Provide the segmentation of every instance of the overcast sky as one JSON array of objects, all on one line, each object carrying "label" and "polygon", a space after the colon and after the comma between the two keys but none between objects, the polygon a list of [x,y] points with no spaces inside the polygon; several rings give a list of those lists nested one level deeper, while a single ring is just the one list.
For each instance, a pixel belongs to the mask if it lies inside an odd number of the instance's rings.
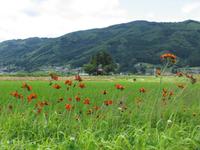
[{"label": "overcast sky", "polygon": [[110,25],[132,21],[137,20],[143,20],[165,22],[169,22],[181,21],[191,19],[200,21],[200,0],[0,0],[0,41],[11,39],[25,38],[38,36],[39,37],[55,37],[74,31],[87,29],[94,28],[105,27]]}]

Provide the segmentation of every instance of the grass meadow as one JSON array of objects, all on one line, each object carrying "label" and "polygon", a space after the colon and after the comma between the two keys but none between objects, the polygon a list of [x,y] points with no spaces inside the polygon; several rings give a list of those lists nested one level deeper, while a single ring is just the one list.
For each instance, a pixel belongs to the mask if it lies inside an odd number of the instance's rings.
[{"label": "grass meadow", "polygon": [[200,83],[191,84],[189,80],[183,77],[146,77],[140,76],[108,77],[89,77],[80,82],[73,80],[61,79],[53,81],[43,80],[27,80],[23,81],[19,80],[8,81],[4,80],[0,80],[0,149],[47,149],[92,150],[96,149],[105,150],[144,150],[163,150],[167,149],[172,150],[188,150],[192,149],[196,150],[200,150]]}]

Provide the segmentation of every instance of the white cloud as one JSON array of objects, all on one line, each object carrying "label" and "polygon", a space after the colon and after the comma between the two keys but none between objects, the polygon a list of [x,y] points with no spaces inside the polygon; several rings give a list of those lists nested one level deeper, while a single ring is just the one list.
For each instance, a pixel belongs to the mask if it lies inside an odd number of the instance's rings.
[{"label": "white cloud", "polygon": [[119,0],[0,0],[0,17],[1,21],[0,26],[0,40],[4,40],[16,38],[25,38],[34,36],[45,37],[53,37],[57,36],[73,31],[92,28],[98,27],[102,27],[117,23],[129,21],[128,13],[123,9],[120,6]]},{"label": "white cloud", "polygon": [[192,2],[187,4],[182,7],[182,12],[187,13],[191,13],[195,11],[200,9],[200,1],[194,1]]},{"label": "white cloud", "polygon": [[157,17],[155,13],[151,12],[150,12],[146,14],[145,18],[147,18],[149,20],[155,19]]}]

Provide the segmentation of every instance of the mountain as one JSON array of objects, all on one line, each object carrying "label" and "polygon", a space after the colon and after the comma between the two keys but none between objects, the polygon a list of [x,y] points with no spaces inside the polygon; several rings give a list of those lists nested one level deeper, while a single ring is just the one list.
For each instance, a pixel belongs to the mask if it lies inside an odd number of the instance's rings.
[{"label": "mountain", "polygon": [[106,28],[86,30],[70,33],[57,38],[30,38],[22,40],[13,40],[5,41],[0,43],[0,66],[6,66],[11,65],[26,69],[27,70],[36,70],[43,66],[56,65],[58,66],[70,64],[74,67],[79,67],[88,62],[91,56],[99,50],[107,50],[113,57],[116,62],[120,64],[121,71],[130,71],[136,63],[141,62],[153,64],[160,64],[160,55],[165,52],[171,52],[178,56],[179,60],[178,65],[183,66],[187,65],[192,66],[200,66],[200,22],[191,20],[187,20],[187,21],[171,23],[162,23],[142,21],[137,21],[121,24],[110,26]]}]

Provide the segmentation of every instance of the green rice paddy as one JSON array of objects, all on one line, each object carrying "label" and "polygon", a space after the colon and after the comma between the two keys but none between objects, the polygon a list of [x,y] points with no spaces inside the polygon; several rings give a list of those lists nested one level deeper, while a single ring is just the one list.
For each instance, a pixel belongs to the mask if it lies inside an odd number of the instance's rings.
[{"label": "green rice paddy", "polygon": [[[0,81],[0,149],[47,149],[92,150],[96,149],[103,150],[144,150],[163,150],[167,149],[172,150],[188,150],[192,149],[196,150],[200,149],[200,83],[192,84],[186,79],[175,77],[164,77],[161,82],[159,78],[153,77],[96,77],[91,80],[81,81],[85,84],[85,88],[80,88],[78,81],[73,81],[72,87],[64,84],[64,81],[55,81],[51,84],[47,81],[40,80],[36,81]],[[23,99],[16,98],[10,94],[16,91],[23,95]],[[37,97],[29,102],[26,97],[32,93],[36,93]],[[23,83],[25,82],[32,87],[31,91],[21,88]],[[38,102],[47,102],[48,105],[37,107]],[[116,83],[121,85],[125,88],[121,90],[115,87]],[[62,87],[58,90],[52,87],[56,83]],[[108,100],[113,101],[109,106],[104,103]],[[85,99],[89,99],[90,104],[84,104]],[[140,92],[141,87],[145,89],[145,92]],[[66,104],[72,106],[66,110]],[[78,95],[80,101],[75,100]],[[177,87],[182,84],[184,88]],[[132,80],[136,78],[136,81]]]}]

